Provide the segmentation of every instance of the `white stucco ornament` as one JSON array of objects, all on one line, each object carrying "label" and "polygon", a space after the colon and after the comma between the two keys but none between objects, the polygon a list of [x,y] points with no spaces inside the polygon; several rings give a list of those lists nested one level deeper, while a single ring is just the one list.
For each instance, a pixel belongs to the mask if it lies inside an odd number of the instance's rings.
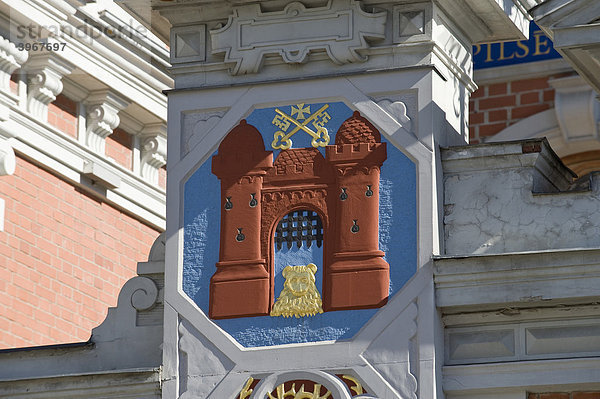
[{"label": "white stucco ornament", "polygon": [[118,113],[128,105],[128,101],[116,93],[108,90],[102,90],[90,93],[86,101],[87,111],[86,142],[87,146],[99,154],[104,154],[105,150],[105,141],[120,124],[120,120]]},{"label": "white stucco ornament", "polygon": [[16,166],[16,160],[14,151],[10,144],[4,140],[0,140],[0,176],[11,175],[14,173]]},{"label": "white stucco ornament", "polygon": [[166,124],[162,123],[153,124],[147,125],[141,135],[142,141],[141,164],[141,171],[142,177],[155,184],[158,184],[159,176],[159,169],[166,165],[167,161],[167,129]]},{"label": "white stucco ornament", "polygon": [[357,52],[368,48],[367,39],[384,39],[386,11],[371,13],[363,11],[359,1],[351,0],[330,0],[326,7],[306,8],[302,3],[296,2],[290,3],[281,11],[262,13],[259,4],[235,7],[226,25],[219,29],[210,31],[213,53],[225,53],[225,62],[236,62],[231,71],[232,75],[258,73],[265,55],[279,54],[286,63],[303,63],[310,52],[314,50],[325,50],[332,61],[338,64],[365,61],[366,57]]},{"label": "white stucco ornament", "polygon": [[10,90],[10,78],[13,72],[24,64],[27,60],[29,56],[27,52],[28,51],[20,50],[9,40],[1,36],[0,37],[0,87],[4,90]]}]

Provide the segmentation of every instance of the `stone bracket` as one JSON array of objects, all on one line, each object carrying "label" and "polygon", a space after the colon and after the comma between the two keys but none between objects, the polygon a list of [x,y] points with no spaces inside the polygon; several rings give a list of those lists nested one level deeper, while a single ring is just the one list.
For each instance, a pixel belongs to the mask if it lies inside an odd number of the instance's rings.
[{"label": "stone bracket", "polygon": [[556,116],[566,142],[577,140],[598,138],[598,126],[600,123],[600,102],[596,99],[596,95],[593,89],[580,76],[575,76],[558,79],[549,80],[549,84],[555,89],[555,108]]},{"label": "stone bracket", "polygon": [[[14,150],[6,139],[0,137],[0,176],[11,175],[14,173],[16,166],[16,160]],[[0,198],[0,232],[4,230],[5,200],[4,199]]]},{"label": "stone bracket", "polygon": [[97,182],[106,187],[112,189],[118,188],[121,184],[121,180],[120,177],[106,168],[99,164],[91,161],[84,163],[83,174],[95,182]]},{"label": "stone bracket", "polygon": [[16,165],[16,160],[14,151],[12,147],[6,139],[0,138],[0,176],[11,175],[14,173]]},{"label": "stone bracket", "polygon": [[86,145],[96,152],[103,155],[105,151],[105,140],[121,122],[117,113],[128,105],[128,101],[115,93],[108,90],[101,90],[90,93],[86,100],[87,110]]},{"label": "stone bracket", "polygon": [[167,159],[167,127],[165,123],[146,124],[141,133],[141,176],[153,184],[158,184],[158,173],[159,169],[166,165]]},{"label": "stone bracket", "polygon": [[25,51],[18,50],[14,44],[4,37],[0,36],[0,90],[10,92],[10,78],[13,72],[26,62],[28,58],[28,53]]},{"label": "stone bracket", "polygon": [[31,56],[25,67],[29,76],[29,82],[27,102],[27,109],[33,116],[46,122],[48,117],[48,104],[54,101],[57,95],[61,93],[63,86],[61,81],[64,76],[71,73],[75,67],[70,63],[57,57],[55,54],[38,54]]}]

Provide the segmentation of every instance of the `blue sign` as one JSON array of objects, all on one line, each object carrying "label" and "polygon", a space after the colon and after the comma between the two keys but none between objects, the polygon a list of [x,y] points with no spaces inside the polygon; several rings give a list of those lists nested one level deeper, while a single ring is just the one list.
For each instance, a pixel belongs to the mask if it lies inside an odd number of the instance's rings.
[{"label": "blue sign", "polygon": [[480,69],[532,62],[550,59],[560,58],[561,56],[553,47],[552,42],[535,23],[530,22],[529,40],[510,41],[494,43],[480,44],[473,46],[474,69]]}]

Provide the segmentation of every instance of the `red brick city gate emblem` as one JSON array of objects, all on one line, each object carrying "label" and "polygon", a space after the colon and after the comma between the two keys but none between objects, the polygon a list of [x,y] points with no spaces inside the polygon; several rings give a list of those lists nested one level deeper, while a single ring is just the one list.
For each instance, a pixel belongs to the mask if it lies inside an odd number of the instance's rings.
[{"label": "red brick city gate emblem", "polygon": [[325,146],[325,158],[317,148],[283,149],[273,163],[273,152],[265,150],[263,138],[257,129],[243,120],[225,137],[212,161],[212,172],[221,180],[221,224],[219,261],[216,265],[217,270],[211,279],[209,316],[214,319],[269,315],[274,301],[274,235],[279,221],[291,212],[305,210],[318,215],[323,227],[323,311],[382,307],[387,302],[389,287],[389,266],[378,246],[379,224],[379,185],[380,169],[387,156],[385,143],[381,143],[380,134],[375,127],[355,111],[340,127],[336,135],[335,144]]}]

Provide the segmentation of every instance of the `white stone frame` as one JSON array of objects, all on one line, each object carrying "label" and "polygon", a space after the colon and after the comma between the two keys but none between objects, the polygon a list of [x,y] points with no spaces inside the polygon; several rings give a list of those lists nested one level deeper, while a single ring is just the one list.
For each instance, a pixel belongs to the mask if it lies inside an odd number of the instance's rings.
[{"label": "white stone frame", "polygon": [[[209,398],[234,397],[250,375],[261,373],[266,376],[274,370],[287,371],[317,370],[334,372],[344,370],[354,374],[370,388],[369,392],[388,398],[434,398],[440,379],[435,376],[441,361],[435,350],[444,347],[434,300],[430,254],[437,249],[435,224],[437,196],[432,196],[433,178],[433,153],[412,133],[404,129],[400,123],[374,102],[371,98],[421,88],[424,93],[429,93],[433,72],[427,68],[404,73],[396,89],[390,91],[390,75],[385,74],[259,85],[251,88],[233,87],[198,91],[188,90],[171,92],[169,102],[169,158],[167,191],[172,194],[167,200],[167,222],[164,366],[165,383],[163,389],[163,398],[178,398],[178,325],[181,317],[190,323],[228,359],[235,364],[226,374],[213,376],[211,381],[203,380],[206,385],[216,386]],[[182,290],[183,208],[183,189],[188,177],[213,154],[222,138],[242,119],[256,108],[299,101],[322,102],[343,101],[374,123],[386,138],[415,163],[417,176],[417,273],[359,332],[354,339],[348,341],[282,345],[274,347],[244,348],[212,322]],[[411,304],[417,304],[418,311],[415,317],[418,344],[417,364],[393,365],[410,371],[412,366],[418,368],[419,384],[417,392],[402,392],[389,385],[388,379],[362,356],[375,339],[398,318],[409,317],[410,312],[403,314]],[[225,109],[230,108],[210,131],[195,143],[195,147],[182,157],[180,142],[183,114],[196,110]],[[389,343],[396,350],[408,351],[409,341]],[[432,100],[425,94],[419,100],[419,110]],[[299,359],[291,368],[288,359]],[[328,98],[322,93],[337,93]],[[432,127],[427,123],[423,123],[424,130]],[[206,393],[195,392],[198,397]]]}]

